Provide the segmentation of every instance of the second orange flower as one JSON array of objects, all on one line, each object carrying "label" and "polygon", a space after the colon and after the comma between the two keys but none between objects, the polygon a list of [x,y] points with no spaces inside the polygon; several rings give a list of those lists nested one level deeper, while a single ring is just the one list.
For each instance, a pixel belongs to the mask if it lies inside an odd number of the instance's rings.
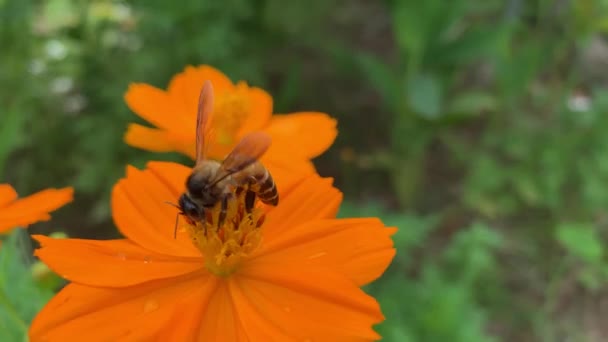
[{"label": "second orange flower", "polygon": [[25,227],[36,222],[49,220],[51,212],[72,201],[73,197],[73,188],[69,187],[61,189],[47,189],[31,195],[27,197],[18,199],[17,193],[13,187],[8,184],[0,184],[0,234],[8,233],[12,229],[16,227]]},{"label": "second orange flower", "polygon": [[226,75],[207,65],[186,67],[184,71],[174,76],[166,90],[159,89],[150,85],[141,83],[131,84],[125,96],[126,102],[130,109],[156,127],[151,128],[136,124],[130,124],[124,140],[130,145],[155,152],[167,152],[176,151],[194,158],[195,138],[195,129],[198,95],[205,80],[211,81],[216,93],[215,105],[210,124],[208,156],[213,159],[222,160],[243,136],[252,131],[263,131],[271,135],[273,142],[271,147],[261,160],[275,177],[279,186],[288,187],[303,175],[314,172],[314,167],[310,160],[327,150],[335,140],[337,134],[336,121],[326,114],[317,112],[301,112],[284,115],[273,115],[273,101],[271,96],[262,89],[248,86],[245,82],[241,81],[234,84]]}]

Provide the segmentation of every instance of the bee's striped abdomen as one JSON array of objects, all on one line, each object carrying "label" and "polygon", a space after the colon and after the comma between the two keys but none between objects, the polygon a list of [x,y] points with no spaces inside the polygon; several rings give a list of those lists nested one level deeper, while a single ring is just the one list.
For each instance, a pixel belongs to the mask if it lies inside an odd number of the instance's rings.
[{"label": "bee's striped abdomen", "polygon": [[274,181],[267,169],[263,167],[258,168],[259,171],[253,177],[255,181],[251,188],[255,192],[258,197],[263,203],[275,206],[278,204],[279,198],[278,190]]},{"label": "bee's striped abdomen", "polygon": [[268,170],[265,169],[266,179],[261,185],[259,190],[258,195],[260,199],[263,203],[268,204],[275,206],[278,204],[279,197],[277,188],[273,179]]}]

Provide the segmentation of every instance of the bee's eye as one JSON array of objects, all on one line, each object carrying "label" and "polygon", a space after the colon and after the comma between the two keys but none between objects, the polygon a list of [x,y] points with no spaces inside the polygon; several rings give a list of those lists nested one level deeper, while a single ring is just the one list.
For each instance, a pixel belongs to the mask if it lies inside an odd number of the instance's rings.
[{"label": "bee's eye", "polygon": [[184,203],[184,207],[183,208],[185,212],[189,215],[196,215],[198,211],[196,205],[189,200]]},{"label": "bee's eye", "polygon": [[192,206],[191,206],[187,208],[186,209],[187,215],[193,217],[197,217],[198,215],[198,211],[196,207]]},{"label": "bee's eye", "polygon": [[188,216],[194,219],[199,219],[200,213],[200,211],[197,205],[189,198],[185,195],[182,195],[180,198],[179,203],[181,210]]}]

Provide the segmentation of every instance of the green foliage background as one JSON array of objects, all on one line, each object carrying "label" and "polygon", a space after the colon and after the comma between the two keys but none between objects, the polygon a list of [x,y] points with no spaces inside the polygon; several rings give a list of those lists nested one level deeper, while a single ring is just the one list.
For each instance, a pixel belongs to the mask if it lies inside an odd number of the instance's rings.
[{"label": "green foliage background", "polygon": [[[106,238],[117,236],[108,208],[111,185],[124,174],[125,164],[140,166],[151,158],[189,162],[176,154],[153,154],[128,147],[121,141],[128,122],[142,122],[127,109],[122,97],[130,82],[144,82],[162,87],[187,65],[211,64],[236,79],[268,89],[275,99],[275,113],[316,109],[339,119],[340,136],[331,150],[315,161],[322,176],[333,176],[346,198],[342,216],[380,216],[388,224],[401,228],[395,237],[398,255],[386,275],[367,289],[379,299],[388,320],[377,328],[388,341],[608,341],[608,329],[604,323],[608,293],[608,265],[604,249],[608,226],[608,43],[604,37],[608,27],[608,0],[489,0],[417,1],[271,0],[183,1],[178,3],[156,0],[113,1],[105,0],[0,0],[0,180],[13,184],[22,195],[47,187],[76,186],[76,202],[56,213],[52,222],[33,226],[31,232],[65,231],[73,237]],[[0,254],[0,341],[21,341],[27,324],[59,284],[29,257],[31,244],[23,232],[5,238]]]}]

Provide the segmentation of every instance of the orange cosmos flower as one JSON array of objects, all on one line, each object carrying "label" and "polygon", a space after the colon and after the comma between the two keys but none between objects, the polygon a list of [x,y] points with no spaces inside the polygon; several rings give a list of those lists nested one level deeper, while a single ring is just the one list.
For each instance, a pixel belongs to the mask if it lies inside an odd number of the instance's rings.
[{"label": "orange cosmos flower", "polygon": [[105,241],[70,239],[54,239],[39,235],[34,237],[42,244],[35,254],[55,271],[72,282],[59,292],[34,319],[30,331],[31,341],[61,341],[77,339],[91,341],[129,340],[200,341],[359,341],[380,339],[371,327],[384,319],[378,303],[359,288],[383,274],[395,253],[391,237],[396,229],[385,227],[377,218],[334,219],[343,196],[331,184],[331,180],[311,175],[281,194],[281,203],[276,207],[257,207],[251,216],[243,217],[242,207],[238,201],[230,205],[227,223],[220,229],[212,225],[191,226],[186,223],[173,238],[176,209],[163,203],[178,198],[190,169],[174,163],[150,162],[146,170],[127,168],[127,176],[114,187],[111,202],[114,222],[127,239]]},{"label": "orange cosmos flower", "polygon": [[126,102],[130,109],[157,128],[151,128],[136,124],[130,124],[124,139],[130,145],[151,151],[162,152],[176,151],[195,159],[195,131],[198,96],[205,80],[210,80],[214,88],[215,96],[215,104],[210,126],[211,134],[208,153],[208,158],[221,160],[229,153],[239,140],[249,132],[261,130],[271,135],[273,144],[260,161],[274,174],[277,169],[285,169],[283,173],[287,178],[276,178],[277,183],[282,187],[296,181],[304,174],[312,172],[314,168],[310,160],[322,153],[330,147],[337,135],[336,121],[324,113],[312,112],[302,112],[285,115],[272,115],[272,97],[262,89],[250,87],[243,81],[233,84],[229,78],[218,70],[206,65],[195,67],[189,66],[181,73],[173,77],[166,91],[141,83],[131,84],[125,96]]},{"label": "orange cosmos flower", "polygon": [[0,184],[0,234],[6,233],[11,229],[15,227],[24,227],[39,221],[45,221],[50,219],[49,213],[72,201],[73,197],[73,190],[71,187],[60,189],[50,189],[44,190],[24,198],[17,200],[17,192],[8,184]]}]

